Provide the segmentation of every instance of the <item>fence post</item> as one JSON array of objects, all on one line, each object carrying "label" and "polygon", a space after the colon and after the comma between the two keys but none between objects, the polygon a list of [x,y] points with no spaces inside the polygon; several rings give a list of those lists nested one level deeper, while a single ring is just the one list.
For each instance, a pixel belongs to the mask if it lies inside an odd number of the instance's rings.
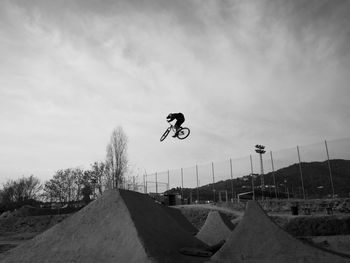
[{"label": "fence post", "polygon": [[146,190],[145,181],[145,174],[143,174],[143,189],[145,194],[146,194]]},{"label": "fence post", "polygon": [[297,149],[299,164],[300,175],[301,177],[302,189],[303,195],[303,199],[305,199],[305,194],[304,185],[303,178],[302,169],[300,155],[299,148],[297,145]]},{"label": "fence post", "polygon": [[145,184],[146,182],[145,187],[146,187],[145,190],[146,188],[146,193],[148,193],[148,187],[147,174],[145,170]]},{"label": "fence post", "polygon": [[169,181],[170,176],[169,175],[170,175],[170,171],[168,169],[168,174],[167,173],[168,177],[168,183],[167,188],[168,192],[170,188],[170,179]]},{"label": "fence post", "polygon": [[183,200],[183,168],[181,168],[181,197]]},{"label": "fence post", "polygon": [[259,154],[260,162],[260,166],[261,172],[260,170],[261,176],[260,174],[261,186],[262,200],[264,200],[264,193],[265,189],[264,176],[263,161],[262,156],[263,153],[260,152]]},{"label": "fence post", "polygon": [[325,141],[325,145],[327,156],[328,165],[330,178],[332,190],[332,197],[333,199],[335,195],[334,191],[334,188],[332,174],[330,161],[329,157],[329,153],[326,139]]},{"label": "fence post", "polygon": [[252,160],[252,156],[250,154],[250,160],[251,172],[252,188],[253,196],[253,200],[255,200],[255,196],[254,181],[253,166]]},{"label": "fence post", "polygon": [[156,194],[158,194],[158,188],[157,175],[157,171],[155,174],[156,188]]},{"label": "fence post", "polygon": [[274,164],[273,160],[272,151],[270,151],[271,164],[272,168],[272,172],[273,180],[275,188],[275,195],[276,199],[278,198],[276,184],[275,173]]},{"label": "fence post", "polygon": [[215,184],[214,169],[214,165],[212,161],[212,170],[213,184],[213,200],[215,203]]},{"label": "fence post", "polygon": [[232,164],[232,160],[230,157],[230,169],[231,183],[231,187],[232,201],[232,203],[234,199],[233,186],[233,173]]},{"label": "fence post", "polygon": [[197,185],[197,201],[199,204],[199,189],[198,174],[198,166],[196,163],[196,171]]}]

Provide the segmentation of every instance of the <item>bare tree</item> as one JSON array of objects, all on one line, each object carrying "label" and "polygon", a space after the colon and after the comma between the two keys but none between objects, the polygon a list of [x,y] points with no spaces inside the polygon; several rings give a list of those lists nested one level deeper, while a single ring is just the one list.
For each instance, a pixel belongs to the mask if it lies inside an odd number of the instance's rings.
[{"label": "bare tree", "polygon": [[124,175],[127,170],[128,161],[127,154],[127,137],[123,130],[121,126],[119,126],[113,130],[110,140],[107,147],[106,165],[112,182],[110,182],[113,188],[119,187],[122,181],[123,181]]},{"label": "bare tree", "polygon": [[75,193],[73,193],[77,196],[75,198],[77,201],[80,200],[82,186],[83,188],[86,183],[85,182],[86,177],[85,179],[84,176],[84,171],[79,168],[74,168],[76,169],[71,169],[71,176],[73,179],[74,187],[72,187],[75,191]]},{"label": "bare tree", "polygon": [[90,178],[84,178],[84,171],[79,168],[67,168],[69,169],[59,170],[54,174],[53,178],[46,182],[44,188],[45,196],[51,201],[68,202],[75,201],[79,201],[82,194],[81,190],[89,183],[85,182]]},{"label": "bare tree", "polygon": [[[93,187],[94,197],[96,198],[98,193],[98,195],[102,195],[103,191],[103,183],[105,176],[106,178],[107,171],[107,167],[105,163],[103,162],[95,162],[95,163],[91,165],[91,183]],[[96,190],[98,191],[96,195]]]},{"label": "bare tree", "polygon": [[1,196],[1,200],[4,202],[19,202],[31,199],[36,199],[38,196],[38,194],[42,188],[41,184],[39,179],[32,175],[28,177],[23,177],[15,181],[11,180],[7,182],[3,185],[3,189],[0,194]]}]

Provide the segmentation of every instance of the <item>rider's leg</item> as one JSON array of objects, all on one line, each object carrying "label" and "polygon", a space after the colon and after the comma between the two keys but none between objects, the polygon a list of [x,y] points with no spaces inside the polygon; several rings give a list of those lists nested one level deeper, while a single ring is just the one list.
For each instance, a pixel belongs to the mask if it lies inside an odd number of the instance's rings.
[{"label": "rider's leg", "polygon": [[176,125],[179,129],[181,126],[184,122],[185,121],[184,118],[181,118],[177,119],[175,126]]},{"label": "rider's leg", "polygon": [[181,129],[181,124],[185,121],[181,119],[177,119],[177,120],[174,126],[176,132],[174,132],[176,133],[172,136],[175,137],[177,136],[180,129]]},{"label": "rider's leg", "polygon": [[172,134],[172,137],[176,137],[177,135],[178,128],[176,122],[173,127],[175,132],[173,136]]}]

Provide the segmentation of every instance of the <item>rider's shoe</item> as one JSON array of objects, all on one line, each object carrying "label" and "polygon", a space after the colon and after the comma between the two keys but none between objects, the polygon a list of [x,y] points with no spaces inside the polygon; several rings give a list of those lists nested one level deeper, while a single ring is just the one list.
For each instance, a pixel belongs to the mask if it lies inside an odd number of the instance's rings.
[{"label": "rider's shoe", "polygon": [[177,137],[178,133],[178,129],[172,137],[175,137],[173,138]]}]

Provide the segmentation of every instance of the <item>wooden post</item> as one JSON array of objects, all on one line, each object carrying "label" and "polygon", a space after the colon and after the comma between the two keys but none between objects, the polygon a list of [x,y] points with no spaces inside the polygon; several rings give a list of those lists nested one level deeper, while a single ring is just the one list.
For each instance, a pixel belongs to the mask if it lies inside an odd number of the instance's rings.
[{"label": "wooden post", "polygon": [[158,194],[158,187],[157,176],[157,172],[155,173],[156,187],[156,194]]},{"label": "wooden post", "polygon": [[276,199],[278,198],[277,189],[275,175],[274,163],[273,160],[272,151],[270,151],[271,163],[272,168],[272,172],[273,180],[275,188],[275,195]]},{"label": "wooden post", "polygon": [[198,176],[198,165],[196,165],[196,171],[197,185],[197,201],[199,204],[199,182],[198,179],[199,181]]},{"label": "wooden post", "polygon": [[183,198],[183,168],[181,168],[181,198],[183,201],[184,196]]},{"label": "wooden post", "polygon": [[255,196],[254,183],[254,179],[253,168],[252,157],[250,154],[250,158],[251,172],[252,187],[253,196],[253,200],[255,200]]},{"label": "wooden post", "polygon": [[215,184],[214,169],[214,165],[212,161],[212,170],[213,184],[213,202],[215,202]]},{"label": "wooden post", "polygon": [[[299,148],[297,145],[297,150],[299,163],[299,167],[301,179],[302,186],[303,198],[304,200],[305,198],[305,194],[304,185],[303,178],[302,169],[300,155]],[[289,193],[288,194],[289,196]]]},{"label": "wooden post", "polygon": [[331,166],[330,162],[328,149],[327,142],[325,139],[325,145],[327,157],[329,172],[330,179],[332,191],[332,198],[336,197],[335,196],[333,181],[332,174]]},{"label": "wooden post", "polygon": [[231,182],[231,187],[232,201],[232,203],[234,199],[233,184],[233,173],[232,164],[232,160],[230,157],[230,168]]},{"label": "wooden post", "polygon": [[168,177],[168,181],[167,190],[171,189],[170,188],[170,172],[168,169],[168,175],[167,173]]}]

